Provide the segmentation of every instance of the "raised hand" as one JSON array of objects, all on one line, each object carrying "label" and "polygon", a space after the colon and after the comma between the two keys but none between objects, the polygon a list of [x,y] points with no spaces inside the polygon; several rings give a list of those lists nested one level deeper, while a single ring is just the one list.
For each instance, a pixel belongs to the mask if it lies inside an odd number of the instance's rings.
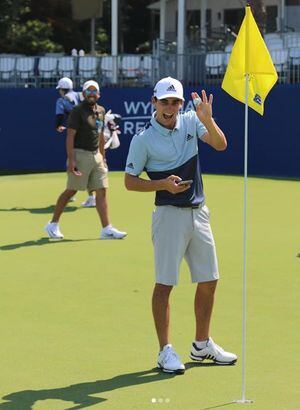
[{"label": "raised hand", "polygon": [[208,99],[205,90],[201,90],[201,98],[196,92],[192,92],[191,95],[194,102],[195,107],[197,115],[201,122],[204,123],[212,118],[212,110],[213,96],[214,95],[210,94]]}]

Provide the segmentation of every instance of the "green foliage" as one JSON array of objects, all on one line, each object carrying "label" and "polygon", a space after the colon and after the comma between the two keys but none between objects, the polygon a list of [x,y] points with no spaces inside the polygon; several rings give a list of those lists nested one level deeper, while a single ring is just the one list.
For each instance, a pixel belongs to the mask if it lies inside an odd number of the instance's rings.
[{"label": "green foliage", "polygon": [[[71,0],[0,0],[0,53],[7,53],[38,54],[46,52],[53,52],[64,51],[69,54],[72,48],[90,50],[90,20],[76,21],[72,19],[72,13]],[[136,52],[139,43],[145,52],[145,45],[151,44],[150,28],[151,22],[150,11],[147,7],[151,0],[119,0],[119,51],[127,53]],[[110,53],[111,27],[111,2],[108,0],[103,3],[103,18],[96,18],[96,51],[102,53]]]},{"label": "green foliage", "polygon": [[109,42],[110,40],[107,32],[103,27],[99,27],[96,34],[96,51],[102,53],[100,54],[106,53],[109,49],[110,45]]},{"label": "green foliage", "polygon": [[20,22],[23,17],[29,12],[29,8],[30,0],[1,0],[0,3],[0,52],[15,52],[11,49],[11,45],[7,38],[7,34],[13,23]]},{"label": "green foliage", "polygon": [[51,39],[53,32],[52,28],[50,23],[45,23],[38,20],[29,20],[24,24],[14,23],[10,26],[7,37],[10,44],[15,53],[31,54],[31,55],[43,53],[48,52],[58,52],[63,51],[63,47],[61,45],[54,43]]}]

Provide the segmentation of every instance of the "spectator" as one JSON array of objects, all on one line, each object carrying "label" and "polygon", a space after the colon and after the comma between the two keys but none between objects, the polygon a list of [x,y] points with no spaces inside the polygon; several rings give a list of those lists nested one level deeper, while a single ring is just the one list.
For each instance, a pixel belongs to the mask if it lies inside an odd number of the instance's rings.
[{"label": "spectator", "polygon": [[84,101],[75,107],[71,112],[68,120],[67,139],[66,143],[68,160],[68,176],[67,187],[64,192],[60,195],[57,201],[52,219],[46,226],[45,229],[50,238],[62,239],[63,235],[60,230],[59,225],[59,220],[67,203],[75,194],[78,190],[83,190],[96,191],[96,208],[99,215],[102,226],[100,239],[123,239],[128,233],[120,231],[112,226],[109,221],[107,200],[106,193],[108,186],[107,169],[104,164],[104,137],[103,133],[105,112],[104,108],[97,104],[100,94],[99,86],[97,82],[91,80],[84,83],[83,88]]}]

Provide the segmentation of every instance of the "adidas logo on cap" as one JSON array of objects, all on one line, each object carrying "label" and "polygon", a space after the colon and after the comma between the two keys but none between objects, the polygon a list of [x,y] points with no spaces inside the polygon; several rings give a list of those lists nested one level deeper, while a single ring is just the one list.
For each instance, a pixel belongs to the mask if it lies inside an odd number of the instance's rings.
[{"label": "adidas logo on cap", "polygon": [[176,90],[173,84],[171,84],[167,89],[167,91],[175,91],[176,93]]}]

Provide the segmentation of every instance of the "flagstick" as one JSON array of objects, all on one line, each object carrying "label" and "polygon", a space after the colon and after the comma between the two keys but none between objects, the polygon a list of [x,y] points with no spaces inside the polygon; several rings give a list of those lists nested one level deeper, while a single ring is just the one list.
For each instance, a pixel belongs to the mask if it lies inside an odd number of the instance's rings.
[{"label": "flagstick", "polygon": [[247,217],[248,195],[248,108],[249,86],[250,76],[247,72],[246,76],[245,87],[245,121],[244,144],[244,233],[243,244],[244,248],[243,263],[243,300],[242,335],[242,398],[239,400],[234,401],[240,404],[253,403],[253,400],[245,399],[246,393],[246,339],[247,301]]}]

